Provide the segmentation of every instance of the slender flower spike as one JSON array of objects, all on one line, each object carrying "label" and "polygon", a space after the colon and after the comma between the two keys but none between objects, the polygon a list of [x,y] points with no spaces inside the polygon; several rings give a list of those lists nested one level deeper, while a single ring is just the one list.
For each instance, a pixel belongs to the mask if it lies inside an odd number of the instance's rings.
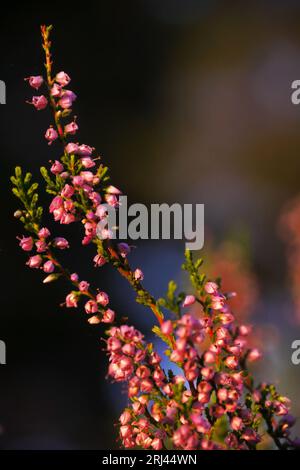
[{"label": "slender flower spike", "polygon": [[42,84],[43,84],[44,80],[42,76],[31,76],[27,78],[25,78],[26,81],[27,79],[31,87],[37,90],[39,89]]},{"label": "slender flower spike", "polygon": [[[168,346],[164,359],[155,351],[154,342],[149,343],[137,329],[124,323],[124,316],[119,322],[115,313],[109,306],[110,300],[107,294],[99,289],[63,267],[54,247],[63,250],[70,246],[64,237],[53,237],[41,221],[42,207],[36,207],[36,185],[30,183],[31,174],[24,176],[18,167],[13,178],[14,192],[24,206],[16,212],[16,217],[23,223],[29,235],[19,239],[19,246],[30,255],[26,265],[42,271],[45,284],[62,277],[70,283],[73,290],[66,295],[65,304],[67,308],[76,307],[83,300],[87,322],[91,325],[101,325],[101,336],[105,330],[105,347],[108,358],[108,375],[114,382],[124,382],[126,386],[128,403],[119,420],[118,428],[120,441],[125,449],[152,449],[156,451],[167,448],[181,451],[200,450],[255,450],[265,433],[269,435],[278,449],[300,449],[300,440],[291,436],[291,428],[296,421],[289,413],[291,404],[288,398],[278,393],[274,385],[262,382],[257,386],[247,364],[260,358],[261,354],[251,343],[250,327],[237,322],[230,305],[231,293],[223,293],[220,282],[206,281],[206,273],[200,272],[201,260],[195,261],[191,253],[187,252],[184,267],[188,272],[195,294],[184,297],[173,292],[171,283],[166,298],[157,301],[140,283],[144,277],[140,268],[132,269],[127,258],[131,248],[125,243],[114,244],[112,231],[99,227],[109,211],[105,203],[118,208],[121,191],[116,187],[107,183],[110,179],[107,167],[97,163],[98,158],[93,158],[94,147],[68,141],[78,130],[75,117],[65,124],[64,119],[72,114],[71,108],[76,97],[72,90],[66,90],[71,78],[63,71],[54,75],[49,35],[52,27],[42,26],[43,47],[46,56],[47,96],[34,96],[31,103],[38,109],[46,107],[49,99],[54,121],[45,134],[49,144],[59,137],[62,147],[61,157],[51,162],[50,175],[42,171],[47,183],[47,189],[53,196],[49,209],[56,221],[64,225],[78,221],[82,231],[82,244],[96,247],[93,260],[96,267],[111,264],[129,283],[138,294],[137,301],[153,312],[157,323],[152,330]],[[43,83],[42,76],[28,77],[30,85],[37,90]],[[182,315],[179,308],[192,306],[197,300],[199,308]],[[174,371],[165,372],[163,367],[166,360],[174,363]]]}]

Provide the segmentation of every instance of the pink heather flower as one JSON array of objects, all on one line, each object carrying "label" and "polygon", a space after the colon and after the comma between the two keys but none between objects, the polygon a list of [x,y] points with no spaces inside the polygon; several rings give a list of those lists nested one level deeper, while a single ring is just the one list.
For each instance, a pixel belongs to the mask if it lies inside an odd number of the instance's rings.
[{"label": "pink heather flower", "polygon": [[50,261],[45,262],[43,266],[43,268],[44,272],[48,273],[52,273],[54,271],[55,267],[54,263],[53,262],[49,260]]},{"label": "pink heather flower", "polygon": [[112,323],[114,321],[115,317],[115,312],[113,310],[109,309],[108,309],[103,312],[102,322],[105,323]]},{"label": "pink heather flower", "polygon": [[125,425],[129,423],[131,420],[131,415],[130,411],[126,410],[121,414],[121,415],[119,419],[119,420],[121,424],[121,425]]},{"label": "pink heather flower", "polygon": [[96,205],[100,204],[101,200],[101,197],[99,193],[92,191],[88,196],[91,201],[92,201],[94,205]]},{"label": "pink heather flower", "polygon": [[121,257],[126,258],[126,257],[130,252],[131,250],[128,244],[122,242],[118,244],[118,251],[121,256]]},{"label": "pink heather flower", "polygon": [[114,207],[118,206],[119,203],[118,200],[117,196],[112,194],[105,194],[105,200],[110,206]]},{"label": "pink heather flower", "polygon": [[154,438],[151,443],[151,447],[155,450],[161,450],[163,446],[163,444],[162,439],[158,438]]},{"label": "pink heather flower", "polygon": [[209,281],[210,282],[206,282],[204,286],[205,291],[209,294],[213,294],[217,292],[218,288],[218,286],[215,282]]},{"label": "pink heather flower", "polygon": [[31,104],[38,110],[42,110],[45,109],[48,103],[48,102],[47,98],[43,95],[39,95],[41,96],[35,96],[33,97],[31,102],[28,103]]},{"label": "pink heather flower", "polygon": [[89,157],[83,157],[82,159],[81,157],[81,162],[83,167],[88,169],[91,168],[95,166],[95,162]]},{"label": "pink heather flower", "polygon": [[187,295],[184,300],[182,306],[182,307],[186,307],[191,305],[195,303],[196,300],[194,295]]},{"label": "pink heather flower", "polygon": [[64,202],[61,196],[55,196],[50,205],[49,208],[50,213],[53,213],[55,209],[56,210],[62,207]]},{"label": "pink heather flower", "polygon": [[54,83],[51,89],[50,93],[52,97],[56,98],[60,97],[62,92],[62,88],[60,84]]},{"label": "pink heather flower", "polygon": [[37,255],[30,257],[26,264],[31,268],[39,268],[42,262],[42,257],[40,255]]},{"label": "pink heather flower", "polygon": [[56,130],[51,126],[46,130],[45,137],[47,141],[48,139],[48,145],[51,145],[53,141],[54,141],[58,138],[58,134]]},{"label": "pink heather flower", "polygon": [[261,358],[262,355],[260,351],[256,348],[250,350],[247,356],[248,361],[253,362]]},{"label": "pink heather flower", "polygon": [[109,302],[109,298],[107,294],[108,293],[103,292],[99,292],[96,297],[97,303],[98,303],[102,306],[107,306]]},{"label": "pink heather flower", "polygon": [[78,282],[79,278],[78,274],[76,273],[72,273],[70,277],[71,281],[74,282]]},{"label": "pink heather flower", "polygon": [[44,252],[46,251],[48,247],[46,242],[43,240],[39,240],[35,243],[37,250],[38,253]]},{"label": "pink heather flower", "polygon": [[54,239],[54,243],[53,241],[55,247],[63,250],[64,249],[69,248],[69,244],[67,240],[66,239],[61,237],[58,237]]},{"label": "pink heather flower", "polygon": [[71,293],[67,295],[66,300],[66,307],[70,308],[75,307],[77,307],[78,301],[78,297],[75,292],[71,292]]},{"label": "pink heather flower", "polygon": [[87,157],[91,156],[91,155],[94,150],[94,148],[89,146],[85,144],[83,144],[78,147],[78,155],[82,156],[83,157]]},{"label": "pink heather flower", "polygon": [[227,356],[225,360],[225,363],[228,368],[233,369],[237,368],[238,364],[238,359],[234,356]]},{"label": "pink heather flower", "polygon": [[110,186],[106,188],[106,193],[114,195],[118,195],[122,194],[121,190],[120,190],[114,186],[110,185]]},{"label": "pink heather flower", "polygon": [[64,168],[60,161],[56,160],[55,161],[52,165],[50,169],[51,172],[56,175],[61,173],[64,169]]},{"label": "pink heather flower", "polygon": [[88,290],[90,286],[90,284],[86,281],[82,281],[78,284],[80,285],[78,286],[80,291],[83,292],[88,291]]},{"label": "pink heather flower", "polygon": [[65,126],[64,129],[65,134],[68,134],[73,135],[77,132],[78,128],[78,126],[75,121],[73,121]]},{"label": "pink heather flower", "polygon": [[80,174],[80,175],[84,180],[85,182],[89,183],[93,183],[94,175],[91,171],[82,171]]},{"label": "pink heather flower", "polygon": [[74,92],[73,92],[70,90],[66,90],[62,92],[62,93],[58,103],[60,107],[64,109],[68,109],[72,107],[73,103],[76,99],[77,97]]},{"label": "pink heather flower", "polygon": [[42,84],[43,84],[44,80],[42,76],[31,76],[27,78],[24,79],[29,81],[29,85],[33,88],[37,90],[38,89],[39,89]]},{"label": "pink heather flower", "polygon": [[142,271],[140,271],[142,270],[138,268],[134,271],[133,276],[134,274],[134,279],[137,281],[142,281],[144,279],[144,275]]},{"label": "pink heather flower", "polygon": [[79,148],[78,144],[70,142],[70,144],[69,142],[65,148],[66,152],[69,154],[77,154],[78,152],[78,148]]},{"label": "pink heather flower", "polygon": [[60,219],[60,223],[63,224],[68,224],[73,223],[76,219],[76,218],[73,214],[69,213],[63,213]]},{"label": "pink heather flower", "polygon": [[21,250],[27,251],[31,251],[33,247],[33,242],[34,244],[32,237],[24,237],[24,235],[20,241],[19,246],[23,249]]},{"label": "pink heather flower", "polygon": [[87,314],[90,314],[98,312],[98,306],[96,302],[92,300],[89,300],[85,305],[85,310]]},{"label": "pink heather flower", "polygon": [[100,218],[101,219],[107,216],[108,211],[106,206],[102,204],[98,205],[98,206],[96,210],[96,216]]},{"label": "pink heather flower", "polygon": [[173,326],[171,321],[170,320],[166,320],[168,321],[163,322],[161,326],[161,330],[164,335],[168,335],[172,334],[173,330]]},{"label": "pink heather flower", "polygon": [[66,184],[63,188],[61,192],[61,195],[66,198],[71,198],[73,195],[75,191],[72,185]]},{"label": "pink heather flower", "polygon": [[38,233],[39,238],[45,239],[49,237],[50,235],[50,231],[48,230],[49,229],[44,227],[40,229]]},{"label": "pink heather flower", "polygon": [[95,267],[99,267],[103,266],[107,262],[105,258],[102,255],[98,254],[93,258],[94,264]]},{"label": "pink heather flower", "polygon": [[67,86],[70,83],[71,79],[68,74],[62,71],[56,74],[55,81],[61,85],[63,87]]},{"label": "pink heather flower", "polygon": [[234,431],[240,431],[244,426],[243,422],[241,418],[237,416],[234,416],[231,421],[231,426]]},{"label": "pink heather flower", "polygon": [[98,315],[95,315],[89,318],[88,319],[88,323],[92,325],[98,324],[101,323],[101,320]]},{"label": "pink heather flower", "polygon": [[78,186],[79,187],[83,186],[84,182],[84,179],[82,178],[83,177],[78,175],[73,177],[73,182],[74,186]]},{"label": "pink heather flower", "polygon": [[212,295],[211,300],[211,307],[215,310],[220,310],[224,307],[225,301],[225,299],[223,295]]}]

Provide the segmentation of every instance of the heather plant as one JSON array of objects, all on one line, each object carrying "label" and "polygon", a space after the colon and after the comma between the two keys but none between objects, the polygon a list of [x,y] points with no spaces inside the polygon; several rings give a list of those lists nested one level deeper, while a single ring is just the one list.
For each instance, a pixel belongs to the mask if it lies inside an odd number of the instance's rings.
[{"label": "heather plant", "polygon": [[[69,89],[71,78],[64,71],[54,74],[51,53],[50,26],[41,26],[46,76],[32,76],[27,79],[30,86],[37,90],[44,86],[44,94],[33,96],[30,102],[38,111],[47,108],[52,111],[52,123],[44,135],[48,143],[60,141],[62,150],[55,160],[41,170],[47,192],[51,195],[49,210],[56,222],[65,225],[80,223],[83,228],[82,244],[95,246],[94,266],[98,269],[108,263],[121,274],[135,291],[137,302],[147,307],[154,316],[153,332],[165,345],[165,354],[170,363],[170,369],[166,372],[161,365],[162,357],[135,327],[124,323],[111,308],[109,296],[76,273],[71,272],[60,262],[60,250],[70,250],[70,241],[49,231],[44,220],[43,208],[38,203],[38,183],[32,181],[32,175],[17,167],[12,178],[13,192],[22,206],[14,213],[23,225],[26,234],[19,238],[19,245],[28,255],[27,265],[44,273],[43,283],[53,282],[63,277],[69,281],[71,287],[64,302],[65,308],[78,308],[84,306],[88,323],[100,328],[103,322],[106,327],[105,346],[108,358],[108,377],[113,381],[127,383],[128,405],[120,416],[118,425],[120,444],[125,448],[202,450],[225,449],[257,449],[267,436],[277,449],[293,449],[299,446],[299,440],[291,438],[290,430],[296,420],[289,414],[290,401],[276,390],[275,386],[266,382],[256,384],[248,367],[250,363],[259,359],[261,355],[257,349],[249,347],[247,338],[252,328],[247,324],[238,325],[230,305],[230,300],[236,293],[223,292],[220,279],[210,280],[202,271],[202,259],[196,260],[190,251],[186,251],[183,268],[188,274],[191,284],[190,293],[178,293],[175,282],[170,281],[165,298],[155,299],[144,287],[142,270],[138,267],[132,268],[129,262],[131,247],[113,239],[109,229],[97,237],[97,225],[106,215],[106,204],[117,208],[121,191],[111,184],[108,169],[90,145],[77,143],[78,124],[71,111],[77,95]],[[202,313],[196,318],[190,311],[191,305],[199,304]],[[172,372],[172,363],[181,369],[181,373]]]}]

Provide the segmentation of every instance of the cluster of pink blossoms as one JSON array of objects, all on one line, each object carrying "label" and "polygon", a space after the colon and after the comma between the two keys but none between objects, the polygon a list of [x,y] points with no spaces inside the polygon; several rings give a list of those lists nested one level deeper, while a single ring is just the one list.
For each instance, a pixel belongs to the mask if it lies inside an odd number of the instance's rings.
[{"label": "cluster of pink blossoms", "polygon": [[[124,242],[114,247],[110,230],[103,229],[99,239],[96,226],[107,216],[107,204],[118,208],[121,191],[112,185],[106,186],[106,167],[96,165],[95,148],[67,140],[78,131],[76,117],[63,125],[63,119],[70,117],[76,96],[73,91],[66,89],[71,80],[68,74],[60,71],[53,79],[49,35],[51,27],[42,26],[43,47],[46,57],[48,99],[44,95],[34,96],[31,102],[37,110],[44,109],[49,103],[53,113],[55,126],[50,125],[44,136],[49,144],[59,139],[63,145],[64,156],[51,164],[50,174],[43,168],[48,191],[54,196],[48,209],[58,223],[66,225],[80,221],[84,227],[83,246],[93,242],[98,249],[93,261],[97,267],[109,262],[127,279],[137,293],[137,300],[151,309],[158,321],[155,332],[168,346],[166,356],[182,370],[182,374],[166,373],[161,366],[162,359],[139,331],[126,325],[110,327],[106,344],[109,357],[108,374],[115,382],[127,382],[129,404],[120,417],[119,435],[123,446],[157,450],[171,448],[188,450],[201,449],[255,449],[266,431],[278,448],[299,448],[300,442],[290,439],[290,430],[295,420],[289,413],[290,401],[278,393],[272,384],[263,383],[255,388],[247,364],[260,358],[260,351],[248,347],[247,338],[251,328],[245,324],[238,327],[227,300],[236,294],[223,294],[216,282],[206,282],[190,260],[190,277],[198,295],[187,295],[178,310],[176,305],[177,320],[165,320],[158,303],[141,284],[144,276],[140,268],[132,270],[128,262],[130,247]],[[20,239],[20,245],[25,252],[35,251],[26,263],[31,267],[41,269],[48,274],[44,282],[49,282],[62,274],[76,287],[66,296],[65,307],[77,307],[82,296],[88,298],[84,306],[90,324],[115,323],[115,313],[110,307],[107,293],[97,290],[92,291],[88,282],[80,279],[76,273],[68,274],[55,257],[52,250],[69,248],[69,242],[60,236],[50,240],[50,230],[37,226],[33,208],[30,212],[22,191],[15,193],[25,207],[23,214],[24,223],[30,222],[33,235]],[[197,319],[189,313],[181,314],[181,308],[186,309],[197,302],[201,307],[201,316]],[[30,76],[27,81],[36,90],[44,84],[43,76]]]},{"label": "cluster of pink blossoms", "polygon": [[[204,287],[208,309],[199,320],[186,313],[177,321],[164,321],[160,328],[162,335],[174,335],[175,343],[169,350],[168,357],[183,369],[183,375],[166,374],[160,364],[162,359],[153,349],[152,345],[145,344],[142,334],[133,327],[125,326],[111,328],[108,333],[107,349],[110,363],[108,373],[114,381],[126,381],[128,385],[128,396],[130,404],[120,416],[120,438],[124,447],[129,448],[137,447],[158,449],[171,448],[188,450],[237,449],[253,449],[262,439],[260,423],[267,412],[269,429],[279,440],[283,439],[292,445],[298,445],[298,441],[289,441],[290,429],[296,420],[289,414],[290,401],[285,397],[279,396],[267,383],[254,388],[245,367],[246,361],[254,361],[260,357],[260,353],[255,349],[248,349],[246,337],[250,331],[250,326],[243,325],[238,327],[226,301],[227,297],[220,292],[216,283],[208,281]],[[226,435],[223,443],[218,433],[218,429],[221,425],[226,428]],[[182,306],[190,305],[197,299],[193,296],[187,296]]]}]

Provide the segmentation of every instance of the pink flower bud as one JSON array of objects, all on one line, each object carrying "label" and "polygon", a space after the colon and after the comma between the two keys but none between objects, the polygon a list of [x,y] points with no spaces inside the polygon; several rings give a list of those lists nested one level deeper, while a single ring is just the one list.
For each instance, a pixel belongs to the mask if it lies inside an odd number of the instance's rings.
[{"label": "pink flower bud", "polygon": [[33,247],[33,241],[32,237],[24,237],[24,235],[20,241],[19,246],[23,249],[21,250],[27,251],[31,251]]},{"label": "pink flower bud", "polygon": [[68,74],[62,71],[56,74],[55,81],[61,85],[62,87],[66,86],[70,83],[71,79]]},{"label": "pink flower bud", "polygon": [[225,358],[225,363],[228,368],[233,369],[237,368],[238,364],[238,359],[234,356],[227,356],[226,360]]},{"label": "pink flower bud", "polygon": [[99,292],[96,297],[97,303],[101,304],[100,305],[105,307],[109,303],[109,299],[108,295],[104,292]]},{"label": "pink flower bud", "polygon": [[106,188],[106,193],[112,194],[115,195],[119,195],[123,193],[119,190],[119,189],[114,186],[110,185],[110,186]]},{"label": "pink flower bud", "polygon": [[71,293],[67,295],[66,300],[66,307],[70,308],[75,307],[77,307],[78,300],[78,296],[73,292],[71,292]]},{"label": "pink flower bud", "polygon": [[39,238],[45,239],[49,237],[50,236],[50,232],[47,227],[46,229],[45,227],[43,228],[41,228],[38,233]]},{"label": "pink flower bud", "polygon": [[28,103],[31,104],[38,110],[42,110],[45,109],[48,103],[48,102],[47,98],[43,95],[39,96],[35,96],[33,97],[31,102]]},{"label": "pink flower bud", "polygon": [[49,208],[50,213],[54,212],[54,210],[56,210],[62,207],[64,202],[62,198],[60,196],[56,196],[52,201]]},{"label": "pink flower bud", "polygon": [[104,265],[105,263],[106,265],[106,260],[102,255],[98,254],[93,258],[95,268],[96,267],[100,267]]},{"label": "pink flower bud", "polygon": [[256,348],[252,349],[251,349],[247,357],[248,361],[253,362],[261,358],[262,355],[260,351]]},{"label": "pink flower bud", "polygon": [[77,273],[72,273],[70,277],[71,281],[74,282],[78,282],[78,280],[79,278]]},{"label": "pink flower bud", "polygon": [[102,321],[104,323],[110,323],[114,322],[115,316],[115,312],[111,309],[106,309],[103,314]]},{"label": "pink flower bud", "polygon": [[84,182],[84,179],[82,178],[83,177],[78,175],[73,177],[73,182],[74,186],[78,186],[79,187],[83,186]]},{"label": "pink flower bud", "polygon": [[50,169],[51,172],[56,175],[61,173],[64,169],[64,168],[60,161],[56,160],[55,161],[52,165]]},{"label": "pink flower bud", "polygon": [[83,167],[89,169],[87,168],[91,168],[95,166],[95,162],[89,157],[83,157],[82,159],[81,157],[81,162]]},{"label": "pink flower bud", "polygon": [[55,82],[51,89],[50,93],[52,97],[57,98],[61,96],[62,91],[62,87],[56,83]]},{"label": "pink flower bud", "polygon": [[171,321],[170,320],[166,320],[168,321],[163,322],[161,326],[161,330],[164,335],[168,335],[172,334],[173,330],[173,326]]},{"label": "pink flower bud", "polygon": [[82,281],[78,284],[80,285],[78,286],[80,291],[83,292],[84,292],[88,291],[90,284],[86,281]]},{"label": "pink flower bud", "polygon": [[218,288],[218,285],[214,282],[209,281],[208,283],[207,281],[204,287],[205,291],[209,294],[213,294],[217,292]]},{"label": "pink flower bud", "polygon": [[66,198],[70,198],[72,197],[74,193],[74,189],[72,185],[66,184],[63,188],[61,192],[61,195]]},{"label": "pink flower bud", "polygon": [[65,126],[64,130],[65,134],[75,135],[78,129],[78,126],[75,121],[73,121]]},{"label": "pink flower bud", "polygon": [[27,78],[24,79],[29,81],[29,85],[33,88],[37,90],[38,89],[39,89],[42,84],[43,84],[44,80],[42,76],[31,76]]},{"label": "pink flower bud", "polygon": [[52,273],[54,271],[55,267],[55,266],[52,261],[48,260],[50,261],[45,262],[43,266],[43,268],[44,272],[48,273]]},{"label": "pink flower bud", "polygon": [[113,207],[117,207],[118,205],[118,199],[116,195],[110,194],[105,194],[105,200],[107,203],[108,204]]},{"label": "pink flower bud", "polygon": [[134,271],[133,276],[134,274],[134,279],[139,282],[140,280],[141,282],[144,278],[143,271],[142,273],[141,269],[138,268]]},{"label": "pink flower bud", "polygon": [[69,248],[69,244],[67,240],[66,239],[61,237],[56,237],[58,238],[55,238],[53,243],[55,247],[63,250],[64,249]]},{"label": "pink flower bud", "polygon": [[64,109],[68,109],[72,107],[74,101],[76,100],[77,96],[70,90],[66,90],[62,92],[62,93],[58,103],[60,107]]},{"label": "pink flower bud", "polygon": [[72,142],[68,143],[65,149],[68,154],[77,154],[78,152],[78,148],[79,148],[78,144]]},{"label": "pink flower bud", "polygon": [[88,319],[88,323],[92,325],[98,324],[101,323],[101,319],[96,315],[94,316],[93,316],[89,318]]},{"label": "pink flower bud", "polygon": [[182,306],[182,307],[186,307],[191,305],[195,303],[196,300],[194,295],[187,295],[184,300]]},{"label": "pink flower bud", "polygon": [[85,305],[85,310],[87,314],[89,314],[96,313],[98,310],[98,306],[96,302],[92,300],[89,300]]},{"label": "pink flower bud", "polygon": [[83,157],[87,157],[91,156],[91,155],[94,150],[94,148],[89,146],[85,144],[83,144],[78,147],[78,155],[82,156]]},{"label": "pink flower bud", "polygon": [[242,429],[244,426],[243,422],[241,418],[237,416],[234,416],[231,421],[231,426],[234,431],[238,431]]},{"label": "pink flower bud", "polygon": [[50,126],[46,132],[45,135],[46,140],[48,140],[48,145],[49,145],[58,138],[58,134],[56,130],[52,127]]},{"label": "pink flower bud", "polygon": [[39,268],[42,262],[42,257],[40,255],[37,255],[30,257],[26,264],[31,268]]},{"label": "pink flower bud", "polygon": [[130,411],[126,410],[121,414],[121,415],[119,419],[119,420],[121,424],[121,425],[125,425],[129,423],[131,420],[131,415]]},{"label": "pink flower bud", "polygon": [[43,240],[39,240],[35,243],[37,250],[37,252],[40,253],[45,252],[47,249],[47,243]]}]

